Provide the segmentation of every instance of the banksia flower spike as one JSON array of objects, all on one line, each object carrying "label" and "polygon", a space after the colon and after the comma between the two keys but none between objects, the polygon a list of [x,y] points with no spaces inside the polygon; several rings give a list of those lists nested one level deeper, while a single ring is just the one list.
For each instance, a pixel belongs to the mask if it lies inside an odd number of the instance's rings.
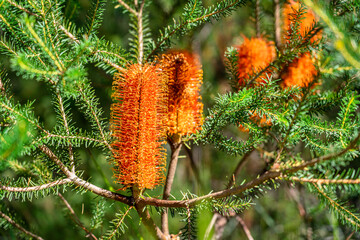
[{"label": "banksia flower spike", "polygon": [[297,59],[296,59],[291,63],[289,65],[281,75],[282,80],[283,78],[282,86],[285,87],[297,86],[301,87],[305,87],[309,85],[310,83],[314,81],[316,74],[317,76],[317,71],[310,53],[306,53]]},{"label": "banksia flower spike", "polygon": [[[284,28],[285,36],[285,40],[288,41],[289,39],[290,34],[293,34],[291,28],[292,25],[295,24],[293,15],[300,10],[301,5],[300,3],[293,0],[291,0],[286,4],[285,4],[283,12],[284,22]],[[303,13],[300,18],[299,25],[299,34],[303,37],[305,37],[306,33],[310,30],[317,20],[317,18],[313,11],[310,9],[306,9],[306,12]],[[321,32],[319,32],[311,38],[311,42],[317,41],[317,40],[321,39]]]},{"label": "banksia flower spike", "polygon": [[[275,59],[276,55],[275,47],[273,42],[266,40],[262,38],[253,38],[249,39],[245,38],[243,43],[238,48],[238,80],[239,86],[244,85],[246,80],[251,76],[258,73],[264,69]],[[266,75],[270,71],[266,71],[260,75],[256,80],[257,83],[261,83],[265,81]]]},{"label": "banksia flower spike", "polygon": [[158,70],[157,66],[149,64],[134,64],[129,66],[127,70],[115,76],[113,87],[114,91],[112,97],[114,102],[111,108],[111,128],[114,139],[112,146],[114,150],[114,174],[118,183],[124,185],[124,189],[132,187],[142,190],[146,188],[151,189],[162,183],[164,177],[165,163],[165,153],[162,147],[162,139],[165,134],[164,121],[166,117],[166,94],[164,81]]},{"label": "banksia flower spike", "polygon": [[168,79],[168,116],[167,131],[168,135],[173,137],[175,141],[180,141],[181,136],[194,133],[199,129],[202,123],[202,115],[203,105],[201,102],[200,89],[202,82],[202,70],[198,58],[196,56],[185,51],[174,51],[164,54],[160,60],[162,70]]}]

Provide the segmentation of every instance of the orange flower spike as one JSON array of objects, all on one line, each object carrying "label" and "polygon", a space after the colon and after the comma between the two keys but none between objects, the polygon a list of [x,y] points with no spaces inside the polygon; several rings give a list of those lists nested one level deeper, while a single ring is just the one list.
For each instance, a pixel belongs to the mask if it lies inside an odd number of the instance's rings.
[{"label": "orange flower spike", "polygon": [[164,54],[160,60],[161,66],[164,73],[168,78],[168,88],[169,92],[168,107],[168,114],[167,133],[170,135],[176,136],[178,141],[180,140],[181,136],[193,133],[200,129],[202,122],[202,115],[203,105],[200,101],[201,97],[199,93],[202,82],[202,70],[198,59],[196,56],[185,51],[173,51],[166,54]]},{"label": "orange flower spike", "polygon": [[[291,24],[293,24],[293,17],[292,17],[300,8],[300,3],[293,0],[291,0],[286,4],[285,4],[283,12],[284,22],[284,32],[286,33],[290,33],[291,35]],[[317,17],[311,9],[306,9],[306,12],[303,13],[300,18],[301,18],[299,28],[299,32],[303,38],[306,34],[312,27],[317,21]],[[312,37],[311,42],[317,41],[317,40],[321,39],[321,32],[319,32],[314,36]],[[285,40],[289,40],[289,38],[288,34],[285,34]]]},{"label": "orange flower spike", "polygon": [[165,134],[164,120],[166,117],[166,96],[165,85],[159,72],[157,66],[149,64],[140,65],[134,64],[129,66],[125,72],[117,74],[114,79],[113,93],[112,97],[114,102],[111,107],[111,125],[112,135],[115,139],[112,144],[114,151],[114,174],[117,182],[123,185],[125,189],[131,187],[136,187],[141,190],[146,189],[152,189],[163,182],[166,161],[164,151],[161,140]]},{"label": "orange flower spike", "polygon": [[301,87],[305,87],[309,85],[314,79],[317,74],[317,70],[315,66],[311,57],[310,53],[305,53],[297,59],[296,59],[291,63],[287,66],[286,71],[280,76],[283,80],[282,85],[284,87],[289,87],[297,85],[297,86]]},{"label": "orange flower spike", "polygon": [[[274,60],[276,56],[276,52],[275,47],[273,42],[269,42],[262,38],[253,38],[249,39],[245,38],[243,43],[238,48],[238,70],[239,84],[240,86],[245,85],[245,81],[251,76],[259,72],[265,68]],[[256,79],[256,83],[263,83],[267,73],[270,71],[266,71]]]}]

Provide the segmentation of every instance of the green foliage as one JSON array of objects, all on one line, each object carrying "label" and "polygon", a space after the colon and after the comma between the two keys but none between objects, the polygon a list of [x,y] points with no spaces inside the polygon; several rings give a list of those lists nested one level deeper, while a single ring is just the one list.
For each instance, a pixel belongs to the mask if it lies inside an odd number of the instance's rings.
[{"label": "green foliage", "polygon": [[180,239],[184,239],[188,240],[197,239],[197,225],[196,227],[197,221],[197,217],[198,213],[199,213],[197,208],[187,208],[181,212],[181,214],[183,217],[182,221],[186,224],[184,226],[181,230],[181,232]]},{"label": "green foliage", "polygon": [[23,120],[19,119],[21,120],[16,121],[15,125],[11,128],[7,128],[5,131],[0,134],[0,161],[10,160],[15,159],[27,150],[23,147],[30,141],[30,130],[27,122]]},{"label": "green foliage", "polygon": [[126,224],[125,219],[127,218],[131,218],[130,214],[129,216],[129,211],[130,211],[132,207],[128,207],[127,209],[121,210],[115,214],[115,218],[112,220],[111,221],[111,225],[112,225],[105,234],[104,237],[104,239],[117,239],[125,233],[128,227]]},{"label": "green foliage", "polygon": [[104,219],[103,219],[105,214],[106,202],[104,199],[100,199],[96,204],[93,209],[93,213],[92,214],[93,216],[91,220],[90,227],[91,231],[97,229],[102,226]]},{"label": "green foliage", "polygon": [[349,225],[351,227],[356,231],[360,226],[360,218],[358,213],[355,213],[357,209],[349,207],[346,203],[341,201],[337,198],[335,193],[329,189],[325,187],[320,187],[315,184],[308,184],[307,186],[310,191],[317,193],[317,194],[323,205],[324,206],[328,207],[335,215],[338,220],[343,224]]}]

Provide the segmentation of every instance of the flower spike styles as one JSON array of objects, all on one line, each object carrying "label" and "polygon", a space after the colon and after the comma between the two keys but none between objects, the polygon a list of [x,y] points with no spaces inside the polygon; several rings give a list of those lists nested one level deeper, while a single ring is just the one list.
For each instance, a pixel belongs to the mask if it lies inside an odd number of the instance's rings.
[{"label": "flower spike styles", "polygon": [[[283,12],[284,22],[284,26],[285,38],[284,40],[288,41],[290,36],[289,35],[289,34],[293,34],[291,31],[291,25],[295,23],[294,22],[293,16],[299,11],[301,7],[300,3],[293,0],[291,0],[286,4],[285,4]],[[306,12],[303,13],[300,18],[299,29],[299,34],[304,38],[306,34],[312,27],[317,21],[317,17],[311,9],[306,9]],[[321,32],[318,32],[316,35],[311,38],[311,42],[314,42],[321,39]]]},{"label": "flower spike styles", "polygon": [[160,60],[162,69],[164,73],[168,78],[168,92],[169,90],[168,98],[168,118],[167,131],[168,135],[173,136],[175,141],[180,141],[181,136],[193,133],[200,129],[202,122],[202,117],[203,105],[200,101],[201,97],[199,93],[202,82],[202,70],[198,58],[196,56],[185,51],[173,51],[166,54],[164,54]]},{"label": "flower spike styles", "polygon": [[165,134],[164,120],[166,117],[166,86],[163,78],[160,74],[157,66],[149,64],[134,64],[129,66],[127,70],[115,76],[113,87],[114,91],[112,97],[114,102],[111,108],[111,125],[112,135],[114,139],[112,146],[114,150],[114,174],[118,183],[124,185],[124,189],[132,187],[142,190],[146,188],[151,189],[162,183],[164,177],[165,163],[165,153],[162,147],[162,139]]},{"label": "flower spike styles", "polygon": [[[246,80],[251,76],[258,73],[264,69],[274,60],[276,56],[276,52],[275,47],[273,42],[267,41],[262,38],[253,38],[249,39],[245,38],[243,43],[238,48],[238,76],[239,80],[238,81],[240,87],[246,84]],[[265,81],[266,75],[270,71],[265,71],[255,80],[257,83],[261,83]]]},{"label": "flower spike styles", "polygon": [[287,66],[284,73],[281,74],[281,78],[283,79],[282,86],[285,87],[299,86],[300,87],[306,87],[311,83],[314,81],[316,74],[317,76],[317,71],[310,53],[306,53],[296,59]]}]

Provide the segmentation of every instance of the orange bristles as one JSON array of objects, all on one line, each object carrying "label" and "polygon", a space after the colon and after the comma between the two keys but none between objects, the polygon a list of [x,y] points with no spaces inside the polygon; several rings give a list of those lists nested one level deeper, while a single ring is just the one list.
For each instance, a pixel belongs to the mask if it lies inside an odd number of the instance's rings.
[{"label": "orange bristles", "polygon": [[184,51],[174,51],[164,54],[160,60],[162,71],[168,78],[168,116],[167,131],[168,135],[176,136],[177,140],[184,135],[194,133],[199,129],[202,123],[202,115],[203,105],[200,101],[201,97],[199,93],[202,82],[202,70],[198,58],[194,55]]},{"label": "orange bristles", "polygon": [[[238,81],[240,86],[245,85],[245,81],[250,77],[248,76],[253,76],[263,70],[275,59],[276,55],[275,47],[273,42],[264,40],[263,38],[253,38],[249,39],[245,38],[243,43],[238,48]],[[265,82],[266,76],[271,71],[264,71],[254,82],[261,83]]]},{"label": "orange bristles", "polygon": [[291,63],[287,67],[281,76],[283,80],[282,85],[284,87],[289,87],[294,86],[305,87],[309,85],[312,81],[314,81],[316,74],[317,76],[317,71],[316,67],[315,67],[312,59],[310,53],[305,53],[297,59],[296,59]]},{"label": "orange bristles", "polygon": [[[283,12],[284,22],[285,40],[289,40],[289,34],[292,34],[291,29],[291,25],[294,24],[294,15],[300,8],[300,3],[293,0],[291,0],[286,4],[285,4]],[[313,26],[316,23],[317,19],[313,11],[309,9],[306,9],[306,12],[303,13],[300,18],[301,19],[299,25],[299,34],[304,38],[306,34]],[[311,38],[311,42],[317,41],[321,38],[321,34],[319,31],[316,35]]]},{"label": "orange bristles", "polygon": [[165,134],[164,121],[166,117],[166,95],[165,86],[163,78],[160,74],[157,66],[149,64],[140,65],[134,64],[129,66],[127,70],[116,75],[114,79],[112,98],[114,102],[111,107],[111,125],[112,135],[114,139],[112,145],[115,163],[114,174],[117,182],[124,185],[124,189],[131,187],[135,187],[141,190],[146,188],[151,189],[162,183],[164,177],[165,163],[165,155],[162,146],[162,139]]}]

